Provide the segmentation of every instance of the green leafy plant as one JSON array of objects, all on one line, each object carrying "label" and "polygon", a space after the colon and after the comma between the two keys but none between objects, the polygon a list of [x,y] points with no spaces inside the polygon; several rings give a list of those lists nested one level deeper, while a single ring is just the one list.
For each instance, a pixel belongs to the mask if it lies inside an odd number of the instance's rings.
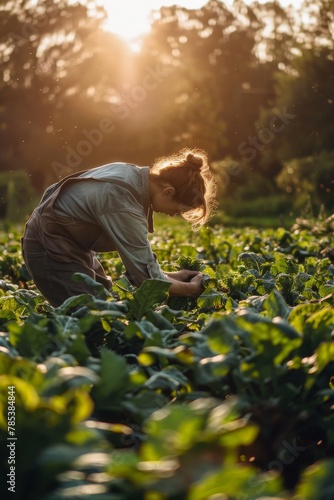
[{"label": "green leafy plant", "polygon": [[[17,498],[56,500],[64,498],[144,498],[205,500],[211,495],[222,495],[229,500],[235,500],[245,494],[255,500],[264,496],[292,500],[298,495],[308,500],[327,499],[334,451],[333,312],[334,267],[329,253],[322,250],[333,246],[330,233],[322,241],[310,230],[238,230],[206,228],[193,235],[193,246],[184,244],[185,234],[175,229],[169,235],[154,233],[161,252],[170,262],[162,260],[162,266],[169,270],[184,268],[200,270],[203,276],[203,293],[196,299],[168,298],[169,282],[148,279],[138,290],[117,273],[123,270],[103,256],[115,280],[111,293],[99,287],[96,296],[85,294],[70,298],[57,308],[50,307],[29,279],[22,279],[22,261],[15,231],[1,235],[3,276],[0,288],[0,391],[1,466],[8,473],[8,387],[15,387],[17,454],[15,465]],[[5,499],[8,489],[3,480],[1,493]]]}]

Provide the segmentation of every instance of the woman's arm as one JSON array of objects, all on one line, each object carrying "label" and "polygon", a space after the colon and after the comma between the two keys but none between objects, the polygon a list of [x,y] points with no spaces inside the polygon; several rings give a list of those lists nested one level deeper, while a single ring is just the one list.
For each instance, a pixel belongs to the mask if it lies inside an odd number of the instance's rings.
[{"label": "woman's arm", "polygon": [[176,272],[165,272],[164,274],[168,277],[172,278],[174,280],[184,282],[188,282],[199,273],[199,271],[184,269],[181,270]]}]

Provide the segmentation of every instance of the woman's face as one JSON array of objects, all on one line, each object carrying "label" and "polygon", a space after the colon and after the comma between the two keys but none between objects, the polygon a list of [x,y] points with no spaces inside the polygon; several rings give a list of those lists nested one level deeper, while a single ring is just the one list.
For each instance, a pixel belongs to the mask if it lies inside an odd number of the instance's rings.
[{"label": "woman's face", "polygon": [[173,197],[175,193],[175,189],[171,186],[166,186],[168,187],[161,188],[154,191],[151,196],[151,203],[152,207],[155,212],[162,213],[168,215],[172,217],[186,211],[190,210],[190,207],[186,205],[175,200]]}]

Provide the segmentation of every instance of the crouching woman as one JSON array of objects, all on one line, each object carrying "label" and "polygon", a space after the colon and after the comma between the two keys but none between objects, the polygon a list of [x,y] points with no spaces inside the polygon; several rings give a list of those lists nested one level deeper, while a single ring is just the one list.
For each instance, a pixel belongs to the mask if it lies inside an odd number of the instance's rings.
[{"label": "crouching woman", "polygon": [[77,282],[72,279],[73,273],[85,273],[110,291],[112,283],[96,256],[98,252],[117,251],[124,265],[128,279],[135,286],[140,286],[144,280],[151,278],[163,279],[171,283],[169,295],[196,297],[201,293],[201,274],[195,271],[183,270],[173,273],[163,272],[148,240],[148,233],[153,233],[153,213],[158,212],[172,216],[179,215],[190,222],[195,230],[209,220],[216,205],[215,183],[204,151],[185,149],[174,155],[158,159],[152,167],[117,162],[75,173],[66,177],[48,188],[26,224],[22,242],[23,257],[28,270],[37,287],[52,306],[57,307],[67,298],[84,293],[95,294],[94,288],[84,282]]}]

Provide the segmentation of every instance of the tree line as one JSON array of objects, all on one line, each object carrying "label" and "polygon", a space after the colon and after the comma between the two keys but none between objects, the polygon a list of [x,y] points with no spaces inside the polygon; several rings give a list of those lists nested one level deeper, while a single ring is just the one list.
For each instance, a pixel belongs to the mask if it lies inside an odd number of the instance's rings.
[{"label": "tree line", "polygon": [[0,8],[0,162],[1,172],[25,171],[36,191],[40,192],[50,183],[72,172],[114,161],[132,162],[141,165],[150,165],[156,157],[172,153],[186,146],[206,149],[218,175],[222,208],[237,216],[247,211],[278,213],[302,207],[307,196],[333,210],[334,108],[334,0],[305,1],[299,10],[293,7],[283,8],[278,1],[247,4],[237,0],[232,5],[216,0],[211,0],[200,9],[187,9],[176,6],[163,7],[152,15],[151,32],[143,37],[140,51],[135,52],[119,37],[102,28],[106,13],[97,3],[40,0],[34,5],[28,0],[1,1]]}]

